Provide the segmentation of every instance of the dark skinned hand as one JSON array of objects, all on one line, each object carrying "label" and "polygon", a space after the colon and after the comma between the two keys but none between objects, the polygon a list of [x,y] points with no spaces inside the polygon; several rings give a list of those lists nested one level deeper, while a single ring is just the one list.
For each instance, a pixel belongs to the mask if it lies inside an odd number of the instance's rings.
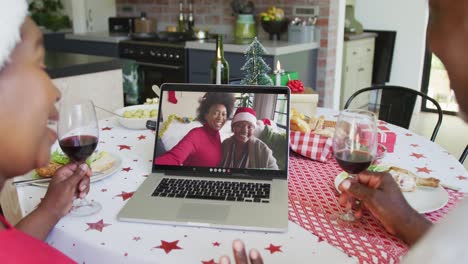
[{"label": "dark skinned hand", "polygon": [[[378,219],[384,227],[390,234],[397,235],[410,245],[414,244],[427,230],[431,226],[430,222],[414,210],[408,203],[404,197],[399,187],[390,174],[385,172],[380,173],[366,171],[358,175],[356,181],[346,180],[341,183],[340,188],[342,193],[339,199],[340,204],[350,208],[350,202],[354,202],[353,198],[360,200],[364,207],[368,209],[374,217]],[[361,218],[363,207],[360,207],[355,213],[356,217]]]},{"label": "dark skinned hand", "polygon": [[92,172],[86,163],[79,166],[75,163],[71,163],[66,165],[65,165],[58,169],[50,182],[47,192],[39,206],[44,208],[58,218],[65,216],[70,210],[72,208],[73,202],[76,198],[84,198],[89,191],[90,179]]},{"label": "dark skinned hand", "polygon": [[[234,240],[232,246],[235,264],[263,264],[263,261],[261,256],[257,249],[251,249],[247,258],[247,256],[244,243],[240,240]],[[230,258],[227,256],[222,256],[219,261],[219,264],[231,264]]]}]

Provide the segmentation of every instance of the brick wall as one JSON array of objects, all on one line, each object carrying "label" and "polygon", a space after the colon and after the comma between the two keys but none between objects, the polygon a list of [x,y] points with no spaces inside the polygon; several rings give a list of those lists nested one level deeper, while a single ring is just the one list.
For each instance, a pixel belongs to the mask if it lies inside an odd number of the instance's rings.
[{"label": "brick wall", "polygon": [[[301,5],[316,5],[320,7],[319,19],[317,23],[321,31],[321,37],[319,54],[318,58],[317,81],[317,87],[314,87],[320,95],[319,105],[324,106],[331,106],[333,95],[335,70],[336,42],[338,15],[338,6],[339,0],[251,0],[255,3],[257,13],[266,10],[269,6],[274,5],[284,9],[286,16],[292,17],[292,7],[294,4]],[[159,30],[163,30],[166,25],[177,25],[178,5],[179,1],[175,0],[116,0],[117,6],[117,14],[121,16],[137,16],[143,11],[147,13],[148,17],[157,18]],[[236,18],[232,16],[230,4],[231,0],[193,0],[194,4],[194,10],[195,26],[198,27],[210,26],[211,29],[215,26],[223,28],[224,33],[232,33],[232,29]],[[260,26],[258,32],[260,38],[267,36]]]}]

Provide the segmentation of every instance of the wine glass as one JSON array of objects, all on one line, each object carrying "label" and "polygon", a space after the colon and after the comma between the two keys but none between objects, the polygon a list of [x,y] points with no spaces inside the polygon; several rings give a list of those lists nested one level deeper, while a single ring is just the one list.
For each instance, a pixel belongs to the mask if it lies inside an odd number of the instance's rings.
[{"label": "wine glass", "polygon": [[[84,163],[92,154],[95,150],[97,146],[99,135],[98,123],[93,102],[89,100],[72,97],[65,97],[61,103],[60,108],[58,125],[57,129],[59,140],[59,144],[63,152],[69,157],[71,161],[80,164]],[[100,204],[94,201],[90,202],[84,198],[74,204],[69,214],[76,216],[87,216],[97,213],[102,208]]]},{"label": "wine glass", "polygon": [[[363,110],[343,110],[339,114],[333,139],[333,148],[334,156],[337,162],[342,169],[349,174],[349,178],[355,180],[357,174],[367,169],[376,157],[378,142],[376,119],[375,115],[371,112]],[[351,208],[346,213],[340,216],[340,220],[351,222],[356,220]]]}]

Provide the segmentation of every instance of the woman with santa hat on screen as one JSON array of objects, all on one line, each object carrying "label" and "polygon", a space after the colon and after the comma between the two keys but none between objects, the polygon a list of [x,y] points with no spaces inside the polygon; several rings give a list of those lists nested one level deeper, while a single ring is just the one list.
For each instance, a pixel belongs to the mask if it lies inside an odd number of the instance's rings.
[{"label": "woman with santa hat on screen", "polygon": [[236,111],[231,123],[232,132],[235,133],[231,137],[224,140],[222,144],[223,158],[221,165],[222,167],[233,168],[248,168],[269,169],[278,170],[277,162],[270,148],[263,142],[254,136],[254,132],[257,122],[256,113],[252,108],[246,107],[239,107]]}]

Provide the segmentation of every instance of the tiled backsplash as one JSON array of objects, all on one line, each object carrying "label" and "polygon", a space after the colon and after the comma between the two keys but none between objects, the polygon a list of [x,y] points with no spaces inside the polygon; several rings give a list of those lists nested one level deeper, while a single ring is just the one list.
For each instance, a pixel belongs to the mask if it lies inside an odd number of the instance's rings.
[{"label": "tiled backsplash", "polygon": [[[292,18],[292,5],[311,5],[318,6],[320,10],[317,24],[321,31],[320,49],[319,53],[317,75],[317,87],[313,87],[320,93],[320,105],[331,106],[334,86],[336,47],[336,41],[338,14],[338,8],[339,0],[252,0],[256,6],[256,13],[264,11],[271,5],[284,9],[286,17]],[[139,16],[140,12],[146,12],[148,17],[156,18],[159,30],[164,30],[167,25],[176,25],[179,11],[178,0],[116,0],[117,6],[117,14],[121,16]],[[208,27],[214,31],[231,34],[235,20],[230,5],[231,0],[193,0],[194,8],[195,27],[203,28]],[[266,34],[259,25],[258,32],[260,38],[267,38]]]}]

